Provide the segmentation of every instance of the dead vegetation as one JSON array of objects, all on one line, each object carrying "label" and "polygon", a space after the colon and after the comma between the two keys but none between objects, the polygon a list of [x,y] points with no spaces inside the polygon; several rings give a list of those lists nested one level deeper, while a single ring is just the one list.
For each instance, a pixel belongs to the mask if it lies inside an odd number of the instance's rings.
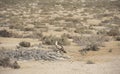
[{"label": "dead vegetation", "polygon": [[48,51],[37,49],[23,48],[22,49],[14,50],[6,50],[8,49],[4,50],[0,50],[0,57],[9,57],[10,59],[17,60],[32,60],[30,59],[39,60],[45,60],[48,61],[46,60],[51,61],[63,59],[67,59],[68,58],[63,55],[58,53],[51,50],[52,51]]},{"label": "dead vegetation", "polygon": [[47,36],[43,37],[42,42],[44,44],[50,45],[54,45],[57,40],[58,42],[58,44],[66,45],[70,45],[70,43],[68,39],[66,38],[68,37],[61,36],[61,38],[50,35],[51,36]]},{"label": "dead vegetation", "polygon": [[15,69],[19,69],[20,67],[18,63],[16,62],[18,61],[14,61],[12,64],[12,60],[11,62],[10,58],[6,57],[4,58],[0,58],[0,66],[3,66],[4,68],[9,67]]},{"label": "dead vegetation", "polygon": [[23,41],[19,43],[19,46],[26,47],[30,47],[31,46],[30,42]]},{"label": "dead vegetation", "polygon": [[12,33],[7,30],[3,29],[5,30],[0,30],[0,36],[3,37],[12,37],[14,35]]},{"label": "dead vegetation", "polygon": [[110,30],[107,34],[110,36],[116,36],[120,35],[120,32],[118,27],[114,27],[111,29]]}]

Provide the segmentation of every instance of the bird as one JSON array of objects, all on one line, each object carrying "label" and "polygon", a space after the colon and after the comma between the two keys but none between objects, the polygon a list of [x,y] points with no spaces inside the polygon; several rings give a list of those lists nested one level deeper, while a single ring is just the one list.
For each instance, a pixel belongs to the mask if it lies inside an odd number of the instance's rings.
[{"label": "bird", "polygon": [[61,53],[67,53],[64,49],[64,48],[61,43],[61,45],[58,45],[58,40],[57,42],[56,40],[55,45],[58,50],[56,51],[59,51]]}]

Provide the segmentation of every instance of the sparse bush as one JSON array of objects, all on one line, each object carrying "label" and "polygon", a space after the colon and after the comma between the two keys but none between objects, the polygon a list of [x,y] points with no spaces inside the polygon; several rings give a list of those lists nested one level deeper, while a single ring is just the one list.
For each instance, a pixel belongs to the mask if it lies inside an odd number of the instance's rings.
[{"label": "sparse bush", "polygon": [[10,66],[10,58],[6,57],[7,58],[0,58],[0,66],[6,67]]},{"label": "sparse bush", "polygon": [[89,44],[91,45],[86,46],[86,48],[82,50],[90,51],[90,50],[94,51],[98,51],[99,50],[98,45],[94,44]]},{"label": "sparse bush", "polygon": [[13,34],[7,30],[3,29],[5,30],[0,30],[0,36],[3,37],[12,37]]},{"label": "sparse bush", "polygon": [[25,26],[24,31],[34,31],[34,28],[30,27],[26,27]]},{"label": "sparse bush", "polygon": [[39,31],[34,31],[32,35],[33,35],[33,38],[37,38],[42,39],[43,35],[43,33]]},{"label": "sparse bush", "polygon": [[50,35],[51,36],[47,36],[43,37],[42,42],[44,43],[42,44],[54,45],[57,40],[58,42],[58,44],[67,45],[71,44],[70,43],[66,37],[61,37],[61,38]]},{"label": "sparse bush", "polygon": [[58,42],[58,38],[54,36],[50,35],[51,36],[46,36],[42,38],[42,43],[45,44],[50,45],[54,45],[57,40]]},{"label": "sparse bush", "polygon": [[[14,62],[15,59],[15,61],[18,60],[32,60],[30,59],[35,60],[48,60],[49,61],[60,60],[62,57],[63,59],[68,58],[59,53],[55,52],[51,50],[50,52],[48,49],[48,51],[40,49],[36,49],[32,48],[34,49],[30,48],[22,48],[18,50],[10,50],[8,49],[4,50],[0,50],[0,57],[10,57],[7,59],[8,63],[7,61],[7,66],[13,67],[12,68],[16,69],[20,67],[17,62]],[[2,59],[2,63],[1,62],[0,60],[0,64],[2,64],[4,64],[5,62],[5,67],[6,65],[6,59],[4,62]],[[11,62],[9,66],[9,60],[9,59],[13,59],[10,61]]]},{"label": "sparse bush", "polygon": [[110,36],[116,36],[120,35],[120,33],[119,28],[114,27],[114,28],[111,29],[107,34]]},{"label": "sparse bush", "polygon": [[15,25],[10,25],[9,28],[12,29],[18,29],[23,31],[24,29],[24,25],[18,24],[13,24]]},{"label": "sparse bush", "polygon": [[8,67],[15,69],[19,69],[20,67],[17,62],[16,60],[14,63],[11,63],[11,62],[10,58],[6,57],[4,58],[0,58],[0,66],[5,67],[5,68]]},{"label": "sparse bush", "polygon": [[30,42],[23,41],[19,43],[20,46],[25,47],[30,47],[30,45],[31,47]]},{"label": "sparse bush", "polygon": [[92,32],[85,27],[81,28],[76,28],[75,32],[74,30],[75,33],[84,34],[91,34]]},{"label": "sparse bush", "polygon": [[16,60],[11,66],[11,68],[15,69],[19,69],[20,67],[20,66],[17,62]]},{"label": "sparse bush", "polygon": [[105,36],[93,35],[95,36],[82,36],[78,37],[80,36],[77,37],[73,37],[73,41],[76,43],[81,46],[86,46],[84,47],[91,45],[91,44],[95,44],[99,46],[102,46],[103,42],[108,41],[108,38]]},{"label": "sparse bush", "polygon": [[115,39],[118,41],[120,41],[120,36],[116,36]]},{"label": "sparse bush", "polygon": [[100,30],[96,33],[99,35],[107,35],[107,31],[104,29]]}]

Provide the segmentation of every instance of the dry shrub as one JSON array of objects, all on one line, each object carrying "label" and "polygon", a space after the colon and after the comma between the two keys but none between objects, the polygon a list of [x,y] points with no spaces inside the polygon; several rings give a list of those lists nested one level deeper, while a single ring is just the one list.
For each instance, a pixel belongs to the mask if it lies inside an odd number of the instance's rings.
[{"label": "dry shrub", "polygon": [[19,69],[20,67],[20,66],[16,60],[11,66],[11,68],[15,69]]},{"label": "dry shrub", "polygon": [[96,33],[99,35],[107,35],[107,31],[104,29],[100,30]]},{"label": "dry shrub", "polygon": [[12,32],[9,31],[5,29],[1,30],[0,31],[0,36],[3,37],[12,37],[13,36]]},{"label": "dry shrub", "polygon": [[32,35],[34,35],[31,37],[36,38],[42,39],[43,35],[44,34],[40,31],[34,31]]},{"label": "dry shrub", "polygon": [[23,41],[19,43],[20,46],[25,47],[30,47],[31,46],[30,42]]},{"label": "dry shrub", "polygon": [[21,24],[13,24],[15,25],[10,25],[9,28],[11,29],[15,29],[24,30],[24,28],[25,26]]},{"label": "dry shrub", "polygon": [[93,35],[91,36],[86,36],[74,37],[73,40],[74,42],[81,46],[86,46],[84,47],[91,45],[91,44],[95,44],[99,46],[101,46],[103,43],[104,42],[109,40],[110,39],[105,36]]},{"label": "dry shrub", "polygon": [[13,64],[10,59],[11,58],[6,57],[4,58],[0,58],[0,66],[5,67],[5,68],[8,67],[15,69],[19,69],[20,67],[18,63],[17,62],[16,60]]},{"label": "dry shrub", "polygon": [[97,44],[91,44],[87,46],[82,50],[87,51],[91,51],[89,50],[94,51],[98,51],[99,49]]},{"label": "dry shrub", "polygon": [[115,37],[116,41],[120,41],[120,36],[117,36]]},{"label": "dry shrub", "polygon": [[0,61],[0,66],[6,67],[10,66],[10,58],[6,57],[7,58],[1,58]]},{"label": "dry shrub", "polygon": [[91,34],[93,32],[89,30],[88,31],[87,27],[82,27],[80,28],[76,28],[75,32],[74,30],[75,33],[84,34]]},{"label": "dry shrub", "polygon": [[34,28],[30,27],[26,27],[25,26],[24,31],[34,31]]},{"label": "dry shrub", "polygon": [[[67,58],[68,57],[66,57],[59,53],[55,52],[52,50],[42,50],[41,48],[37,49],[33,48],[19,48],[21,49],[13,50],[8,49],[4,50],[0,50],[0,57],[8,57],[14,61],[15,59],[15,61],[18,60],[43,60],[50,61],[59,60]],[[15,68],[19,68],[18,64],[16,63],[18,62],[13,62],[11,66],[10,64],[10,67]],[[9,59],[8,60],[9,62]]]},{"label": "dry shrub", "polygon": [[61,37],[61,38],[50,35],[51,36],[47,36],[43,37],[42,42],[44,44],[50,45],[54,45],[57,40],[59,44],[65,45],[69,45],[70,43],[66,37]]},{"label": "dry shrub", "polygon": [[120,33],[119,28],[115,27],[113,27],[107,34],[110,36],[116,36],[120,35]]}]

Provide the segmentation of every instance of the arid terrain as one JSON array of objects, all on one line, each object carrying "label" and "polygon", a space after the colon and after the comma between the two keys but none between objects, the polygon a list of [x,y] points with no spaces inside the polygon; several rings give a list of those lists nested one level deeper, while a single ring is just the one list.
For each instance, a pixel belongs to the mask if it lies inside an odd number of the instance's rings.
[{"label": "arid terrain", "polygon": [[0,0],[0,74],[120,74],[120,1],[118,0]]}]

